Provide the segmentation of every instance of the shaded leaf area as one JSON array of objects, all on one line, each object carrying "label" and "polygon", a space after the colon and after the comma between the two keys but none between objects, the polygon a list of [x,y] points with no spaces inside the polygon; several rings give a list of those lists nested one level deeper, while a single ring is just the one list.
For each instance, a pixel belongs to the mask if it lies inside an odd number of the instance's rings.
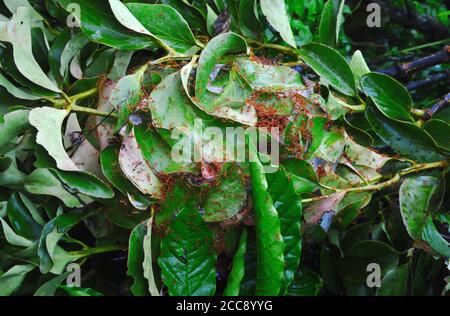
[{"label": "shaded leaf area", "polygon": [[[15,1],[1,0],[0,13],[0,295],[71,296],[283,296],[356,295],[361,296],[448,295],[450,286],[446,261],[450,257],[449,214],[449,142],[448,79],[448,49],[437,51],[445,41],[449,22],[440,17],[445,4],[413,2],[407,17],[420,19],[437,37],[432,40],[421,25],[403,25],[396,1],[387,3],[381,30],[366,30],[366,1],[316,0],[164,1],[82,0]],[[77,281],[77,268],[82,270],[81,287],[69,287],[67,281]],[[426,15],[438,17],[432,24]]]}]

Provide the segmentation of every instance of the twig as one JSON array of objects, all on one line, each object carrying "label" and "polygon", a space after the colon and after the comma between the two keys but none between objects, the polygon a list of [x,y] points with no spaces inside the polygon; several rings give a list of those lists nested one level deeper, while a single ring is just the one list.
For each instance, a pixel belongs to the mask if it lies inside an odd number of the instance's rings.
[{"label": "twig", "polygon": [[441,81],[445,81],[450,78],[450,71],[446,71],[442,72],[430,75],[429,75],[427,79],[415,81],[412,81],[407,84],[406,87],[409,91],[413,91],[428,87],[436,83]]},{"label": "twig", "polygon": [[364,192],[379,191],[386,188],[391,186],[399,182],[403,176],[410,174],[432,169],[448,167],[449,161],[446,160],[444,161],[435,162],[433,163],[417,164],[405,169],[398,173],[394,175],[394,177],[384,182],[376,184],[359,187],[350,188],[344,189],[336,189],[332,194],[315,197],[306,199],[302,199],[301,202],[306,204],[322,200],[328,198],[337,193],[342,192],[348,193],[351,192],[357,193]]},{"label": "twig", "polygon": [[425,112],[423,115],[423,120],[428,120],[432,118],[436,113],[440,111],[446,107],[450,104],[450,93],[448,93],[443,99],[432,106],[432,107],[427,110],[425,110]]},{"label": "twig", "polygon": [[443,63],[449,63],[450,46],[445,46],[442,50],[438,52],[431,55],[420,58],[414,61],[408,62],[409,63],[398,64],[386,69],[377,71],[377,72],[385,74],[394,77],[401,78],[405,78],[411,73]]}]

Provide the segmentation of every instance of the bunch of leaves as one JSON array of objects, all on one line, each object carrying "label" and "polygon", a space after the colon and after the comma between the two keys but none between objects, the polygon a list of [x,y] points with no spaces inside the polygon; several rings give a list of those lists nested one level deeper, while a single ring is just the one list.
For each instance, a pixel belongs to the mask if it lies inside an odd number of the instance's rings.
[{"label": "bunch of leaves", "polygon": [[[0,294],[69,295],[88,296],[118,293],[140,295],[318,295],[322,293],[375,295],[441,294],[444,288],[444,259],[449,257],[448,189],[449,119],[445,111],[426,123],[413,109],[413,101],[407,90],[393,78],[371,71],[358,50],[349,62],[336,49],[343,10],[335,10],[335,0],[325,3],[320,22],[320,40],[299,47],[290,25],[291,21],[284,1],[163,1],[157,4],[118,1],[56,0],[44,2],[3,0],[0,10],[0,107],[2,115],[0,123],[0,220],[2,225],[0,244]],[[210,128],[220,132],[234,128],[281,129],[279,137],[271,137],[272,144],[280,147],[280,163],[267,170],[267,152],[246,135],[234,146],[245,148],[251,158],[238,162],[233,153],[225,160],[213,150],[219,139],[203,132]],[[100,259],[109,253],[124,258],[128,265],[122,271],[125,276],[119,285],[102,278]],[[366,286],[367,266],[373,262],[381,265],[382,287],[375,292]],[[194,148],[194,155],[201,153],[201,161],[173,159],[180,147],[174,135]],[[63,286],[73,262],[82,266],[82,289]],[[306,63],[310,71],[300,73],[282,63],[294,60]],[[285,55],[281,60],[268,58],[280,52]],[[276,40],[266,38],[270,31]]]}]

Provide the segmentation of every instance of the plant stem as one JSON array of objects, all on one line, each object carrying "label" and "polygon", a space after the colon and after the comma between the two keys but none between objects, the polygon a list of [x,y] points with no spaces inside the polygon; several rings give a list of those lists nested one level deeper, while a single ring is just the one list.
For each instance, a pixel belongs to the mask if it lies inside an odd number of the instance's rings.
[{"label": "plant stem", "polygon": [[78,94],[71,97],[70,98],[71,102],[74,103],[74,102],[82,100],[92,96],[96,94],[97,92],[97,88],[93,88],[91,89],[86,91]]},{"label": "plant stem", "polygon": [[328,198],[337,193],[341,193],[343,192],[347,193],[351,192],[358,193],[362,192],[379,191],[400,182],[401,178],[409,174],[432,169],[441,168],[447,167],[449,163],[448,159],[443,161],[435,162],[431,163],[417,164],[403,170],[398,173],[392,178],[387,181],[381,183],[359,187],[343,189],[335,189],[335,192],[331,194],[306,199],[302,199],[301,202],[306,204],[322,200]]},{"label": "plant stem", "polygon": [[117,119],[117,115],[118,114],[99,111],[95,109],[84,107],[79,106],[75,104],[70,105],[70,109],[71,111],[79,113],[83,113],[93,115],[104,117],[109,117],[115,119]]},{"label": "plant stem", "polygon": [[111,252],[122,250],[126,247],[122,245],[109,245],[107,246],[96,247],[90,248],[84,249],[84,250],[68,252],[72,255],[77,256],[81,258],[88,257],[93,255]]},{"label": "plant stem", "polygon": [[431,47],[448,43],[450,42],[450,38],[446,38],[446,39],[441,40],[425,44],[416,46],[402,50],[400,53],[406,53],[418,50],[425,48]]},{"label": "plant stem", "polygon": [[296,57],[298,57],[299,56],[296,50],[292,48],[276,44],[267,43],[263,43],[250,39],[246,39],[248,43],[256,45],[260,47],[267,48],[269,48],[277,50],[289,55]]}]

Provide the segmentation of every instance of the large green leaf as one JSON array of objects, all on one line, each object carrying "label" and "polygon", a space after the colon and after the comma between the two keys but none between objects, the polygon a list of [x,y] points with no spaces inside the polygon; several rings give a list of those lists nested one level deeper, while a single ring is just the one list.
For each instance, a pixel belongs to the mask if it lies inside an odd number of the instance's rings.
[{"label": "large green leaf", "polygon": [[71,188],[74,192],[78,192],[92,197],[105,199],[109,199],[114,197],[114,193],[112,189],[101,180],[95,176],[85,172],[72,171],[49,170],[63,182],[65,186]]},{"label": "large green leaf", "polygon": [[400,266],[396,267],[388,272],[386,274],[381,281],[381,287],[377,290],[376,295],[379,296],[402,296],[406,295],[408,275],[409,265],[405,264]]},{"label": "large green leaf", "polygon": [[369,73],[370,73],[370,69],[367,64],[360,50],[358,50],[354,52],[350,61],[350,66],[354,74],[356,79],[356,83],[359,89],[362,90],[361,84],[360,81],[361,77]]},{"label": "large green leaf", "polygon": [[175,162],[172,156],[171,149],[161,136],[155,130],[150,128],[146,124],[142,124],[134,127],[135,136],[143,157],[151,167],[154,170],[158,173],[168,174],[175,173],[179,173],[194,172],[197,168],[194,163]]},{"label": "large green leaf", "polygon": [[[148,290],[151,296],[159,296],[160,291],[158,289],[156,282],[156,275],[154,271],[154,262],[156,262],[156,256],[153,250],[157,248],[152,245],[152,242],[153,214],[148,221],[146,225],[147,227],[147,231],[143,241],[144,258],[143,265],[143,276],[147,279],[148,283]],[[154,240],[155,245],[159,246],[159,243],[155,243]],[[156,253],[159,254],[159,252]]]},{"label": "large green leaf", "polygon": [[437,119],[430,120],[423,126],[424,130],[428,132],[433,138],[436,142],[439,147],[444,149],[450,152],[450,125],[448,121]]},{"label": "large green leaf", "polygon": [[119,80],[112,91],[109,99],[109,103],[115,108],[118,115],[118,119],[116,125],[115,132],[118,132],[127,122],[129,116],[134,110],[138,104],[140,100],[141,90],[141,83],[143,78],[144,72],[142,68],[141,70],[131,75],[129,75]]},{"label": "large green leaf", "polygon": [[219,222],[233,217],[243,208],[246,202],[247,198],[246,184],[244,178],[245,176],[240,168],[233,164],[225,166],[218,184],[217,186],[212,187],[202,205],[205,213],[204,218],[205,222]]},{"label": "large green leaf", "polygon": [[140,210],[146,210],[150,204],[150,199],[142,193],[127,179],[126,179],[121,171],[119,163],[119,152],[114,146],[110,146],[103,150],[101,154],[100,158],[103,174],[123,195],[127,196],[134,207]]},{"label": "large green leaf", "polygon": [[40,235],[42,230],[42,226],[33,216],[26,204],[23,198],[17,193],[13,193],[10,197],[7,204],[7,215],[10,223],[15,232],[19,235],[29,240],[34,241],[38,239]]},{"label": "large green leaf", "polygon": [[[107,45],[122,50],[137,50],[147,48],[152,48],[156,47],[154,40],[148,36],[131,33],[117,21],[112,12],[109,3],[105,0],[98,1],[94,3],[89,0],[52,0],[56,3],[60,4],[70,13],[77,5],[79,9],[78,15],[81,21],[81,28],[84,34],[92,41]],[[75,18],[77,13],[75,10],[74,14]]]},{"label": "large green leaf", "polygon": [[273,174],[267,174],[268,190],[271,196],[280,220],[280,230],[283,237],[285,247],[284,252],[285,270],[280,294],[284,295],[288,287],[292,281],[299,265],[302,246],[301,245],[301,228],[302,206],[301,202],[296,193],[293,181],[288,178],[285,168],[281,166],[279,171]]},{"label": "large green leaf", "polygon": [[304,89],[304,87],[300,74],[294,70],[286,66],[267,65],[253,61],[247,58],[240,58],[233,63],[239,73],[249,84],[254,90],[262,90],[265,92],[279,92],[289,90],[297,90]]},{"label": "large green leaf", "polygon": [[323,286],[323,282],[319,274],[305,267],[301,267],[296,271],[295,276],[293,281],[289,287],[287,292],[287,296],[318,296],[320,291]]},{"label": "large green leaf", "polygon": [[140,150],[133,132],[131,132],[123,141],[119,154],[119,164],[125,176],[144,194],[157,199],[162,197],[162,189],[163,185],[154,172],[145,160]]},{"label": "large green leaf", "polygon": [[42,107],[40,108],[35,108],[30,111],[29,118],[30,124],[35,127],[38,131],[36,142],[44,147],[50,155],[55,161],[59,169],[69,171],[78,171],[79,169],[70,158],[63,145],[61,128],[64,120],[68,114],[68,110],[61,110],[48,107]]},{"label": "large green leaf", "polygon": [[431,217],[427,217],[422,233],[422,239],[426,241],[431,247],[434,251],[446,258],[450,258],[450,245],[448,241],[442,237],[442,236],[436,228]]},{"label": "large green leaf", "polygon": [[143,264],[144,260],[144,251],[143,246],[144,238],[147,232],[147,228],[145,223],[141,223],[135,227],[131,233],[129,241],[127,268],[127,275],[133,278],[134,282],[130,289],[134,296],[143,296],[148,295],[148,283],[144,276]]},{"label": "large green leaf", "polygon": [[213,240],[212,234],[208,229],[203,221],[202,217],[196,209],[189,207],[184,207],[173,222],[169,226],[167,235],[162,239],[161,246],[161,253],[158,262],[162,270],[162,276],[164,284],[168,287],[169,294],[173,296],[209,296],[214,294],[216,287],[215,273],[216,255],[212,246]]},{"label": "large green leaf", "polygon": [[340,29],[342,21],[342,15],[345,2],[344,0],[328,0],[325,5],[323,10],[319,28],[320,38],[321,43],[329,46],[336,47],[338,42]]},{"label": "large green leaf", "polygon": [[321,80],[329,84],[338,91],[346,95],[352,96],[356,96],[357,92],[355,79],[351,69],[344,57],[337,51],[332,48],[322,44],[314,43],[310,43],[303,46],[298,50],[301,57],[317,74],[321,76]]},{"label": "large green leaf", "polygon": [[443,157],[440,153],[434,140],[429,134],[419,127],[409,122],[403,122],[391,119],[385,116],[378,110],[370,106],[366,111],[366,116],[369,122],[376,133],[383,141],[387,145],[393,149],[398,153],[408,158],[421,162],[434,162],[443,159]]},{"label": "large green leaf", "polygon": [[430,176],[417,176],[415,177],[410,177],[404,180],[400,188],[399,197],[400,208],[404,224],[408,232],[413,239],[420,239],[427,217],[430,215],[430,212],[437,210],[442,199],[442,191],[440,187],[441,183],[440,179]]},{"label": "large green leaf", "polygon": [[0,86],[2,86],[13,96],[20,99],[27,100],[38,100],[42,98],[38,96],[36,96],[24,90],[17,87],[13,84],[5,77],[0,73]]},{"label": "large green leaf", "polygon": [[27,274],[35,268],[35,266],[30,264],[24,265],[17,265],[13,267],[0,276],[0,296],[8,296],[12,294],[19,289],[23,282]]},{"label": "large green leaf", "polygon": [[28,118],[30,112],[27,110],[17,110],[3,116],[3,120],[0,124],[0,131],[1,129],[0,138],[0,149],[6,145],[16,137],[25,131],[30,126]]},{"label": "large green leaf", "polygon": [[386,75],[377,73],[368,73],[362,77],[360,82],[364,93],[371,98],[380,111],[390,118],[395,119],[412,122],[413,120],[410,113],[413,101],[409,93],[404,86],[394,79]]},{"label": "large green leaf", "polygon": [[[284,258],[283,254],[285,247],[281,230],[280,220],[272,198],[268,190],[268,185],[261,162],[259,160],[254,162],[250,162],[250,170],[252,185],[252,198],[256,220],[255,225],[257,245],[257,270],[256,295],[269,296],[275,296],[279,294],[283,286]],[[258,157],[256,149],[252,142],[249,143],[250,153],[254,157]]]},{"label": "large green leaf", "polygon": [[53,196],[63,201],[65,205],[71,208],[80,207],[86,204],[91,202],[92,200],[86,196],[73,191],[69,188],[64,187],[61,181],[56,178],[49,169],[37,169],[25,178],[25,189],[29,192],[33,194],[40,195],[46,195]]},{"label": "large green leaf", "polygon": [[47,77],[33,56],[30,19],[30,9],[26,7],[19,7],[10,22],[0,22],[0,41],[10,42],[13,47],[14,61],[20,73],[32,82],[42,87],[55,92],[60,92],[60,89]]},{"label": "large green leaf", "polygon": [[319,188],[318,181],[319,183],[318,177],[312,165],[311,165],[305,161],[296,159],[284,160],[283,165],[287,172],[287,175],[291,180],[294,186],[295,192],[298,194],[305,194],[313,192]]},{"label": "large green leaf", "polygon": [[283,40],[291,46],[295,48],[297,47],[290,25],[289,17],[287,11],[284,0],[261,0],[260,5],[263,13],[272,27],[279,32]]},{"label": "large green leaf", "polygon": [[228,278],[227,285],[223,293],[223,296],[237,296],[239,295],[241,283],[244,276],[245,270],[245,265],[244,256],[247,250],[247,238],[248,234],[246,229],[244,228],[241,234],[238,247],[236,252],[233,258],[232,267]]},{"label": "large green leaf", "polygon": [[133,3],[129,3],[125,5],[135,17],[141,22],[143,26],[155,36],[161,40],[178,53],[185,54],[195,53],[198,49],[196,40],[188,24],[184,19],[181,14],[171,7],[166,5],[156,4]]}]

